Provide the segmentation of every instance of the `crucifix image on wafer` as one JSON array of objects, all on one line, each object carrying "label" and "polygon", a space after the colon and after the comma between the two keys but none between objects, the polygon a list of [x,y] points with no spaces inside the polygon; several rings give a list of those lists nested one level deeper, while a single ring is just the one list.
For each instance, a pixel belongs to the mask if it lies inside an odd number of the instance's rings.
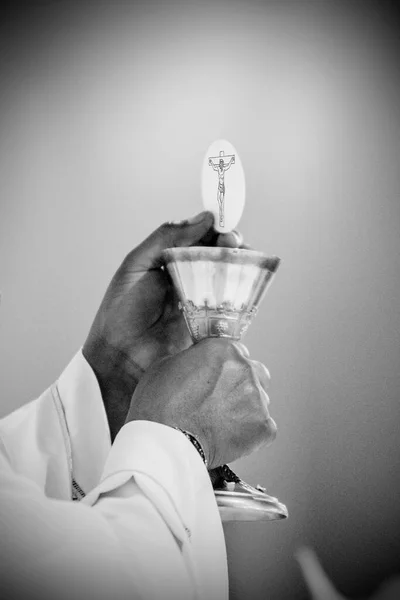
[{"label": "crucifix image on wafer", "polygon": [[218,172],[218,179],[217,200],[219,207],[219,226],[224,227],[225,218],[224,213],[225,187],[225,173],[235,162],[235,155],[231,155],[225,156],[224,151],[220,151],[218,157],[209,157],[209,166],[212,166],[213,170]]}]

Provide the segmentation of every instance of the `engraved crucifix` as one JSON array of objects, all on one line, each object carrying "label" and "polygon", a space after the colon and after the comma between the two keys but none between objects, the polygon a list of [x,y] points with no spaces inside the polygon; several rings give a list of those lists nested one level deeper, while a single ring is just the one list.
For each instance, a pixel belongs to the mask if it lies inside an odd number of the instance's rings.
[{"label": "engraved crucifix", "polygon": [[209,157],[209,166],[212,166],[213,170],[218,173],[218,182],[217,199],[219,207],[219,225],[224,228],[224,223],[225,219],[224,212],[225,186],[225,173],[235,162],[235,155],[225,156],[224,151],[220,151],[219,156],[217,157]]}]

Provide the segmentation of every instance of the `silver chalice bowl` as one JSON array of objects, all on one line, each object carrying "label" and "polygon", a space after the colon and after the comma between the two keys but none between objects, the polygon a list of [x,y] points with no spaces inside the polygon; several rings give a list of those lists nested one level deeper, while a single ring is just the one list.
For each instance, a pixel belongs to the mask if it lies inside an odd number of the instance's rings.
[{"label": "silver chalice bowl", "polygon": [[[194,343],[209,337],[223,337],[238,340],[242,339],[256,313],[260,303],[279,266],[280,259],[274,256],[269,257],[257,251],[233,248],[205,247],[180,247],[165,250],[163,256],[166,267],[171,277],[179,298],[179,304]],[[286,506],[267,494],[265,488],[260,486],[252,487],[237,476],[226,464],[209,471],[222,521],[276,520],[288,517],[288,512]]]}]

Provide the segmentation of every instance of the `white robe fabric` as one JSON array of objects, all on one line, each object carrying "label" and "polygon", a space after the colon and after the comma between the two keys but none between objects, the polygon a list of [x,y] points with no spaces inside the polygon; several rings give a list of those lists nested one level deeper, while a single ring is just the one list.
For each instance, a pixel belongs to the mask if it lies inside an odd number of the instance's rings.
[{"label": "white robe fabric", "polygon": [[56,383],[38,398],[0,421],[0,597],[8,600],[14,598],[61,600],[84,594],[99,600],[136,599],[226,600],[228,596],[227,560],[222,526],[208,474],[197,451],[180,432],[161,424],[145,421],[135,421],[123,426],[111,447],[108,424],[97,379],[81,352],[78,352]]}]

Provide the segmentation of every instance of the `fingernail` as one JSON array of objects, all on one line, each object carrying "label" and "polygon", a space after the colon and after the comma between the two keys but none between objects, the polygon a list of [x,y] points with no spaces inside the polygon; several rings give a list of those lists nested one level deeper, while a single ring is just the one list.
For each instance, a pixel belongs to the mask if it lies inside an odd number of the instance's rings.
[{"label": "fingernail", "polygon": [[236,230],[232,230],[232,233],[236,236],[237,240],[238,247],[239,246],[243,244],[243,238],[242,234],[238,231]]},{"label": "fingernail", "polygon": [[208,211],[204,211],[196,215],[189,219],[188,219],[187,223],[190,225],[193,225],[201,223],[206,217],[212,215],[210,214],[213,214]]},{"label": "fingernail", "polygon": [[227,233],[220,233],[217,240],[216,245],[222,247],[236,248],[241,246],[243,239],[240,233],[234,230]]},{"label": "fingernail", "polygon": [[239,350],[246,358],[249,358],[250,356],[249,350],[247,348],[243,343],[235,341],[234,344]]}]

